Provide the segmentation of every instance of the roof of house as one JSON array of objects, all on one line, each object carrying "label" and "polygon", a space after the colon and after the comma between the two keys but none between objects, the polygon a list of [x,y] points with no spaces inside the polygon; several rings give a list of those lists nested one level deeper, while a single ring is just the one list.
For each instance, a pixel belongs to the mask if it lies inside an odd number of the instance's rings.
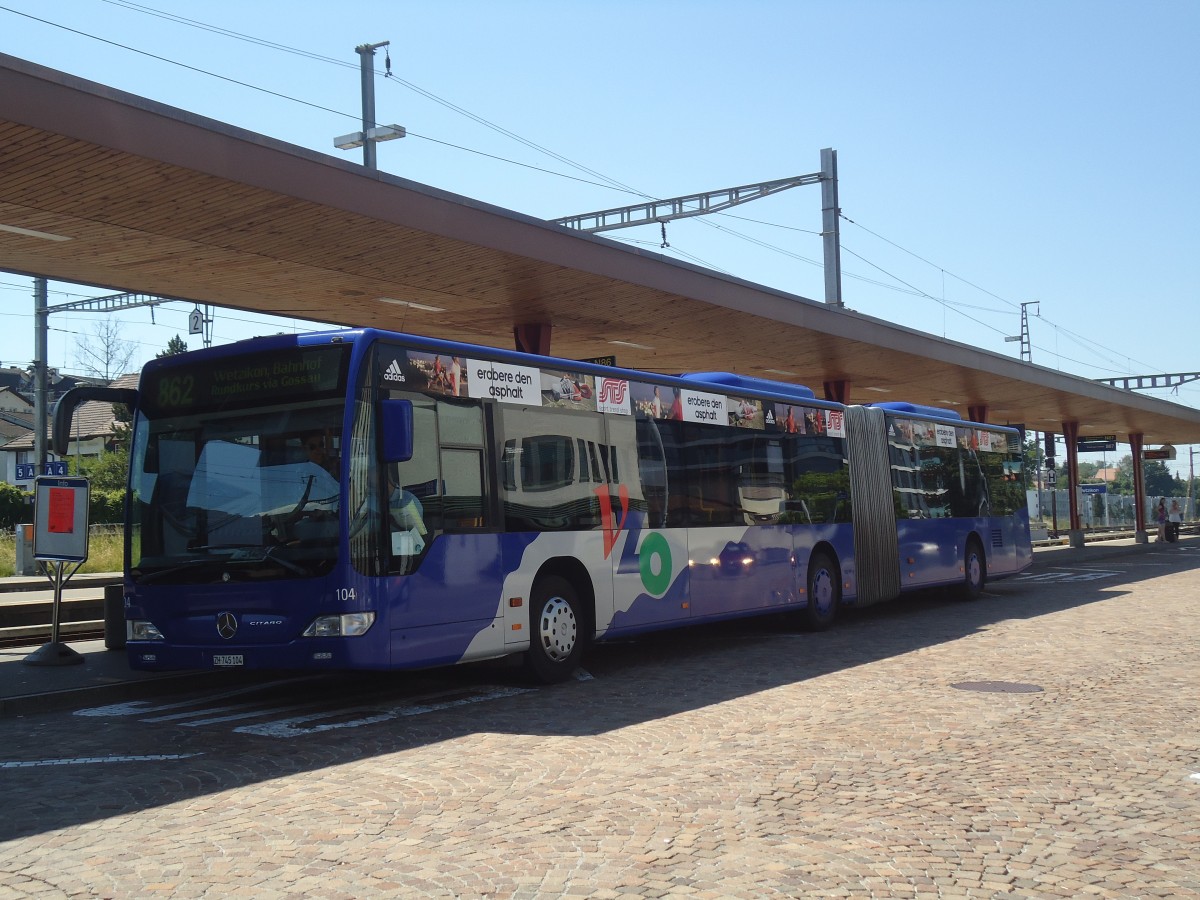
[{"label": "roof of house", "polygon": [[[73,440],[85,440],[94,438],[111,436],[115,431],[115,419],[112,402],[100,401],[90,401],[80,405],[74,412],[71,436]],[[9,451],[33,450],[34,442],[34,431],[31,422],[30,431],[2,445],[1,449]],[[122,376],[112,382],[110,386],[121,388],[137,388],[140,377],[139,372]],[[49,442],[53,424],[52,415],[47,426],[47,439]]]},{"label": "roof of house", "polygon": [[32,409],[33,405],[32,401],[24,394],[19,391],[14,387],[6,385],[0,388],[0,411],[5,406],[16,406],[23,409]]}]

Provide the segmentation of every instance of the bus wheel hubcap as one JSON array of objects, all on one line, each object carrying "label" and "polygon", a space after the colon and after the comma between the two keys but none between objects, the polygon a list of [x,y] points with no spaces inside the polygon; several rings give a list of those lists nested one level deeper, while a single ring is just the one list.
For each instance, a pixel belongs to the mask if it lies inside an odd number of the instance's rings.
[{"label": "bus wheel hubcap", "polygon": [[563,598],[554,597],[545,604],[540,620],[540,640],[546,655],[552,660],[561,661],[570,654],[575,644],[577,633],[577,622],[573,609]]},{"label": "bus wheel hubcap", "polygon": [[831,578],[828,572],[821,569],[813,578],[813,595],[812,600],[819,611],[824,612],[828,610],[832,603],[832,591]]}]

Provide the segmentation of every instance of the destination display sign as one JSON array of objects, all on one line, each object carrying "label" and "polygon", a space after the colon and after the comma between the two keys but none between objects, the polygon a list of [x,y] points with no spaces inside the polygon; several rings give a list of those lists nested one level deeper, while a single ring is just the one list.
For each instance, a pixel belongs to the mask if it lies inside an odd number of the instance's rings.
[{"label": "destination display sign", "polygon": [[174,415],[223,407],[306,401],[343,392],[349,353],[349,345],[294,348],[264,354],[251,361],[244,357],[226,360],[220,359],[151,371],[143,378],[140,405],[152,415]]},{"label": "destination display sign", "polygon": [[1107,452],[1116,450],[1116,435],[1104,435],[1102,436],[1081,436],[1077,438],[1076,444],[1078,452]]}]

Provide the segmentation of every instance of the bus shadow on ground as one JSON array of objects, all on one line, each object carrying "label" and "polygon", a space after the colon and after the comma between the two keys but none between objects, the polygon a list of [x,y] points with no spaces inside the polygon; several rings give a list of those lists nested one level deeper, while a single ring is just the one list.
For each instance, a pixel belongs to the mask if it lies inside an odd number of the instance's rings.
[{"label": "bus shadow on ground", "polygon": [[[1036,566],[1027,578],[991,583],[981,599],[963,602],[937,590],[911,594],[887,604],[846,612],[829,632],[801,633],[787,615],[776,615],[688,627],[593,647],[579,678],[557,686],[532,687],[514,667],[491,663],[412,673],[299,674],[263,684],[261,680],[223,681],[220,689],[79,712],[69,718],[40,716],[0,721],[0,728],[20,734],[25,753],[7,759],[75,758],[52,768],[0,766],[0,784],[9,810],[0,825],[0,840],[11,840],[347,763],[388,756],[395,767],[394,754],[488,733],[586,739],[964,638],[1005,620],[1031,619],[1129,595],[1139,581],[1195,568],[1200,555],[1167,551],[1158,555],[1130,554],[1072,567],[1059,560]],[[1039,572],[1080,568],[1080,580],[1038,581]],[[1082,577],[1102,570],[1114,573],[1109,577]],[[272,728],[254,727],[265,715]]]}]

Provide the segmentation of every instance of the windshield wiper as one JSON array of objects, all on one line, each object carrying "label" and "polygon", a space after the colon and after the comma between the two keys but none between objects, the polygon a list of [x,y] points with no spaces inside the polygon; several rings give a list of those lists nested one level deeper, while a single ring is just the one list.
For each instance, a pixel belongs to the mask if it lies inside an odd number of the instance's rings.
[{"label": "windshield wiper", "polygon": [[187,570],[209,566],[224,566],[228,560],[220,559],[204,558],[206,559],[193,559],[173,566],[144,573],[138,568],[131,569],[130,574],[134,581],[138,583],[147,584],[176,573]]},{"label": "windshield wiper", "polygon": [[194,552],[220,550],[231,551],[228,556],[212,556],[201,559],[191,559],[170,567],[141,574],[139,569],[130,570],[134,580],[144,584],[151,583],[180,572],[207,566],[219,567],[225,569],[236,567],[241,570],[253,564],[268,562],[296,575],[307,577],[313,573],[296,563],[277,555],[278,547],[262,547],[258,545],[214,545],[188,548]]}]

